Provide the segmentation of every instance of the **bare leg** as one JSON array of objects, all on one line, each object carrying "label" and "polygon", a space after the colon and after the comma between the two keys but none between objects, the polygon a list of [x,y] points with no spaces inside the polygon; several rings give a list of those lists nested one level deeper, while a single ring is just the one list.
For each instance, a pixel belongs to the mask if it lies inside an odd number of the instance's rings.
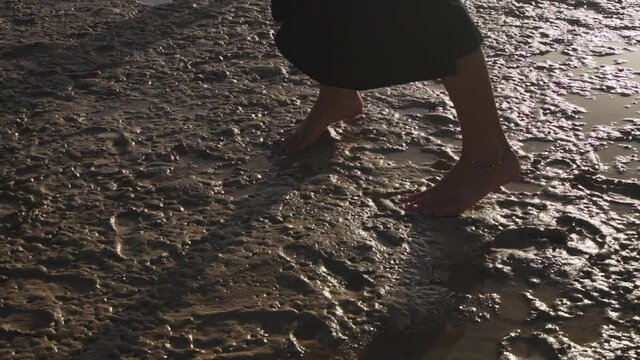
[{"label": "bare leg", "polygon": [[511,149],[501,127],[491,84],[482,50],[478,49],[472,53],[458,59],[456,75],[443,78],[443,82],[454,104],[461,125],[463,140],[462,156],[453,168],[440,182],[430,189],[406,198],[407,208],[418,211],[427,215],[442,216],[458,215],[475,204],[489,193],[496,190],[500,186],[512,181],[519,175],[520,165],[516,155]]},{"label": "bare leg", "polygon": [[297,152],[314,143],[330,124],[343,120],[350,119],[362,114],[363,108],[363,103],[361,98],[357,91],[337,88],[321,85],[317,101],[316,102],[307,117],[301,124],[287,132],[282,140],[285,153],[289,154]]}]

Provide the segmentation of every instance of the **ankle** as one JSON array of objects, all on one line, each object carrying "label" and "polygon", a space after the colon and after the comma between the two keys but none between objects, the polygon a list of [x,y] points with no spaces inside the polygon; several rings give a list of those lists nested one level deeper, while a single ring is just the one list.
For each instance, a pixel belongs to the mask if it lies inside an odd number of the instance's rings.
[{"label": "ankle", "polygon": [[346,98],[353,98],[358,96],[358,92],[354,90],[331,87],[325,86],[321,86],[319,92],[319,98],[325,98],[333,100],[337,99]]},{"label": "ankle", "polygon": [[509,144],[501,141],[493,141],[480,144],[478,144],[463,146],[462,155],[464,158],[480,162],[489,164],[498,162],[505,157],[506,154],[511,151]]},{"label": "ankle", "polygon": [[362,99],[356,91],[345,92],[326,94],[320,94],[314,105],[315,108],[319,109],[325,109],[334,111],[337,110],[341,112],[352,113],[355,115],[362,113],[364,106]]}]

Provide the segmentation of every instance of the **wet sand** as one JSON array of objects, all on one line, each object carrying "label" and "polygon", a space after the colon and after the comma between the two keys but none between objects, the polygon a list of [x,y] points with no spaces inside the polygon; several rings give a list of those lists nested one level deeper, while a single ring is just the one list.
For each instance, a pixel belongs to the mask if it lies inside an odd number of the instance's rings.
[{"label": "wet sand", "polygon": [[0,4],[0,123],[0,359],[101,359],[105,358],[248,359],[631,359],[639,357],[640,262],[638,231],[640,224],[640,25],[636,15],[640,7],[634,2],[467,2],[487,38],[485,47],[505,128],[524,165],[522,176],[459,218],[426,218],[400,210],[400,196],[435,182],[455,163],[461,146],[457,120],[441,84],[419,83],[365,92],[366,117],[355,126],[339,125],[308,151],[286,158],[272,141],[304,116],[315,97],[315,85],[281,58],[272,43],[274,25],[266,1],[63,1],[27,0]]}]

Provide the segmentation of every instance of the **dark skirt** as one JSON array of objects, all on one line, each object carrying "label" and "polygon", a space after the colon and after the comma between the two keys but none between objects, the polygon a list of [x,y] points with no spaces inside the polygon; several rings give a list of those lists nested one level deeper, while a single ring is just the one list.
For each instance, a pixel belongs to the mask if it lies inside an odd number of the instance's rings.
[{"label": "dark skirt", "polygon": [[348,89],[363,90],[417,81],[433,79],[455,74],[456,59],[479,48],[482,43],[482,36],[460,0],[272,0],[272,12],[274,19],[283,22],[275,37],[276,44],[283,56],[299,69],[313,79],[324,85]]}]

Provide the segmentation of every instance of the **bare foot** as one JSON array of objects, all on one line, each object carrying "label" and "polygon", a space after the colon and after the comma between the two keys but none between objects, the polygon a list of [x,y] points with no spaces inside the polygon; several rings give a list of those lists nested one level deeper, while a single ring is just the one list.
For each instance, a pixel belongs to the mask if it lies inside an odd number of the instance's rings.
[{"label": "bare foot", "polygon": [[404,199],[406,209],[416,211],[426,215],[435,216],[453,216],[458,215],[474,205],[488,194],[498,189],[499,187],[515,180],[520,173],[520,163],[515,153],[510,148],[504,155],[501,161],[492,166],[463,157],[457,163],[441,181],[433,187],[422,192],[408,197]]},{"label": "bare foot", "polygon": [[286,132],[282,139],[283,149],[286,154],[291,154],[297,152],[314,143],[327,128],[331,124],[344,120],[352,119],[363,113],[363,101],[359,94],[355,91],[330,88],[321,88],[320,94],[316,102],[308,115],[302,123],[294,128]]}]

